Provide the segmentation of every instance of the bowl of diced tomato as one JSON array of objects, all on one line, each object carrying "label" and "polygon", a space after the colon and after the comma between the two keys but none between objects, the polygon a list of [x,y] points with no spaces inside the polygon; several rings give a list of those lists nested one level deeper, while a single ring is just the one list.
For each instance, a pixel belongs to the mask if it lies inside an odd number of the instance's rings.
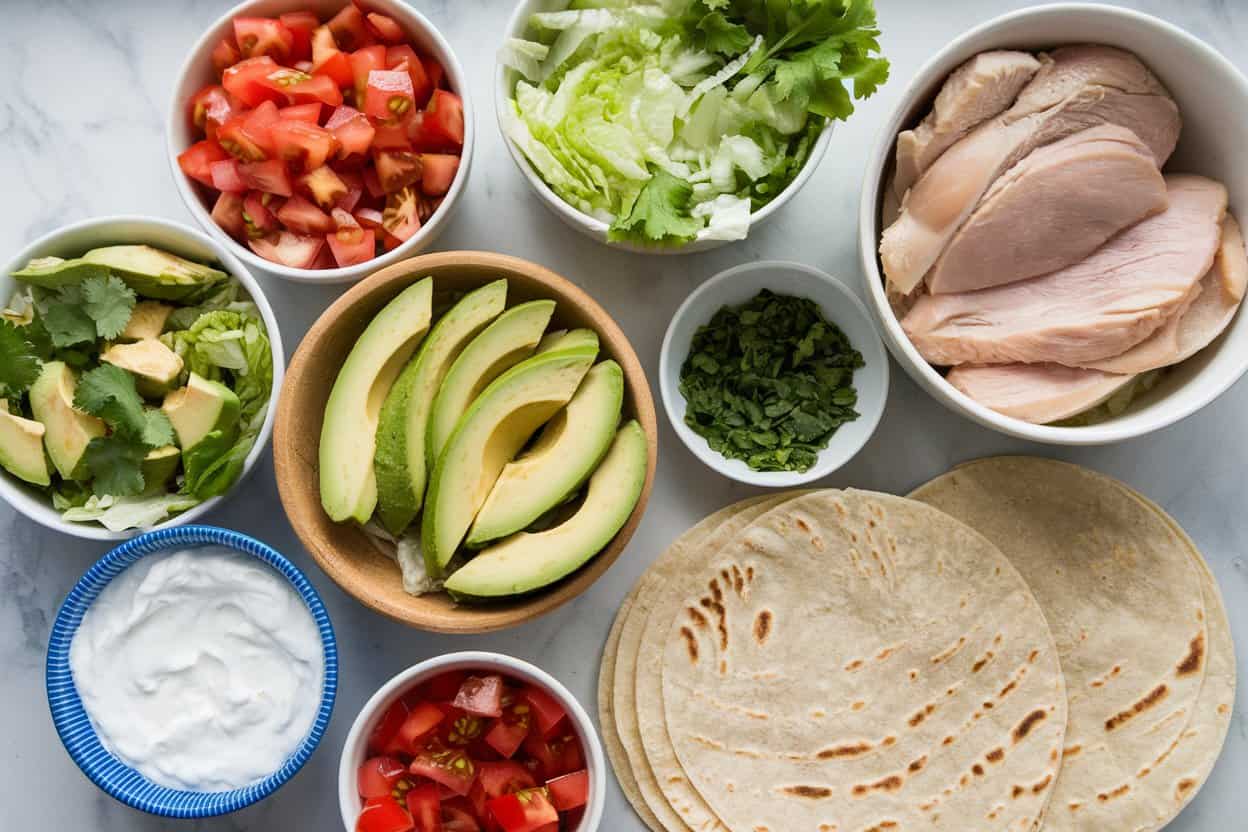
[{"label": "bowl of diced tomato", "polygon": [[446,40],[423,15],[398,0],[252,0],[234,8],[209,29],[192,50],[176,86],[167,131],[173,175],[185,203],[202,226],[228,246],[251,267],[292,280],[310,282],[347,282],[425,249],[437,238],[465,185],[472,153],[474,125],[464,72]]},{"label": "bowl of diced tomato", "polygon": [[584,709],[555,678],[526,662],[495,653],[461,652],[427,660],[393,677],[369,700],[351,728],[342,755],[339,774],[339,796],[345,830],[353,832],[595,832],[603,815],[606,770],[600,742]]}]

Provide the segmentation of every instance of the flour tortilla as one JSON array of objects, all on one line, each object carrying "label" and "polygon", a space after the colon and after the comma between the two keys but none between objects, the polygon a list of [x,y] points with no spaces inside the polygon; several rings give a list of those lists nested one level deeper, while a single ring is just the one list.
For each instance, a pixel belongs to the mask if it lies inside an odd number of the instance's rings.
[{"label": "flour tortilla", "polygon": [[684,772],[715,813],[733,832],[809,832],[919,829],[1032,830],[1047,803],[1059,767],[1067,704],[1055,645],[1035,597],[998,548],[975,531],[929,506],[893,496],[859,491],[824,491],[793,499],[760,517],[726,547],[704,546],[689,558],[681,574],[652,615],[673,620],[663,645],[662,696],[670,738]]},{"label": "flour tortilla", "polygon": [[1063,761],[1044,831],[1151,829],[1174,815],[1173,796],[1164,789],[1164,778],[1142,778],[1187,732],[1205,676],[1209,639],[1200,575],[1187,546],[1165,519],[1115,480],[1077,466],[1041,458],[1003,457],[971,462],[917,489],[912,496],[959,518],[997,544],[1029,583],[1046,614],[1058,646],[1069,698],[1069,719]]}]

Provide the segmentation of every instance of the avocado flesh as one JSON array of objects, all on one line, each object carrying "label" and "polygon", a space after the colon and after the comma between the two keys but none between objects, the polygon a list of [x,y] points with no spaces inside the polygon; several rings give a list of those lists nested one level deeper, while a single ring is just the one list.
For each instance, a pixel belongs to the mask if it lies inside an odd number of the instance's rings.
[{"label": "avocado flesh", "polygon": [[181,459],[181,451],[175,446],[171,445],[154,449],[147,454],[141,465],[141,470],[143,475],[146,488],[167,484],[176,471]]},{"label": "avocado flesh", "polygon": [[428,424],[427,453],[431,468],[435,464],[460,419],[483,390],[504,372],[532,355],[555,309],[555,301],[538,300],[518,305],[504,312],[469,343],[450,367],[433,402]]},{"label": "avocado flesh", "polygon": [[620,419],[624,388],[623,372],[617,363],[608,360],[598,364],[591,369],[567,406],[546,425],[532,447],[521,456],[505,466],[468,532],[466,545],[474,548],[524,529],[576,491],[592,474],[612,444]]},{"label": "avocado flesh", "polygon": [[599,340],[597,335],[593,330],[581,328],[565,331],[548,333],[539,343],[536,349],[536,353],[560,350],[573,349],[586,346],[591,346],[595,348],[599,347]]},{"label": "avocado flesh", "polygon": [[39,486],[47,486],[51,483],[50,473],[44,451],[45,426],[38,422],[9,413],[9,404],[7,400],[0,400],[0,466],[21,480]]},{"label": "avocado flesh", "polygon": [[404,369],[390,390],[380,413],[374,464],[378,495],[378,514],[384,527],[397,536],[412,522],[423,502],[429,467],[426,457],[427,429],[433,399],[451,364],[469,342],[505,309],[507,280],[498,280],[467,294],[438,320],[422,343],[415,357]]},{"label": "avocado flesh", "polygon": [[221,432],[222,441],[232,442],[237,435],[240,415],[240,402],[236,394],[221,383],[206,379],[193,372],[189,376],[187,385],[170,393],[165,397],[162,408],[172,424],[182,451],[189,451],[215,431]]},{"label": "avocado flesh", "polygon": [[123,341],[134,342],[157,338],[163,333],[166,321],[174,310],[173,306],[155,301],[141,301],[136,303],[124,330],[118,338]]},{"label": "avocado flesh", "polygon": [[377,431],[382,407],[395,381],[429,328],[432,308],[432,278],[424,278],[401,292],[373,317],[353,346],[339,372],[327,401],[319,444],[319,477],[322,505],[329,516],[337,522],[353,519],[365,524],[373,514],[378,498],[377,482],[373,462],[376,449]]},{"label": "avocado flesh", "polygon": [[136,385],[139,393],[150,398],[161,397],[175,385],[184,367],[183,359],[165,344],[152,337],[138,342],[113,344],[101,353],[100,360],[128,371],[136,377]]},{"label": "avocado flesh", "polygon": [[568,402],[593,363],[597,349],[585,348],[533,356],[502,374],[484,390],[461,419],[436,464],[429,486],[422,524],[422,548],[429,576],[438,578],[454,554],[505,465],[525,446],[531,436]]},{"label": "avocado flesh", "polygon": [[105,435],[106,427],[102,420],[73,408],[77,380],[72,371],[64,362],[46,362],[29,392],[32,416],[45,427],[44,441],[49,456],[58,473],[67,480],[85,480],[90,476],[85,463],[85,450],[92,439]]},{"label": "avocado flesh", "polygon": [[79,258],[67,260],[55,257],[46,257],[31,261],[25,268],[12,274],[18,280],[47,288],[54,288],[79,283],[91,277],[115,274],[139,295],[164,300],[187,301],[229,278],[225,272],[146,245],[119,245],[93,249]]},{"label": "avocado flesh", "polygon": [[456,597],[488,599],[530,592],[544,587],[574,572],[605,548],[629,519],[640,497],[646,479],[648,459],[647,439],[638,422],[630,421],[616,433],[607,454],[590,479],[585,499],[575,513],[560,525],[539,533],[521,532],[483,550],[446,580],[445,588]]}]

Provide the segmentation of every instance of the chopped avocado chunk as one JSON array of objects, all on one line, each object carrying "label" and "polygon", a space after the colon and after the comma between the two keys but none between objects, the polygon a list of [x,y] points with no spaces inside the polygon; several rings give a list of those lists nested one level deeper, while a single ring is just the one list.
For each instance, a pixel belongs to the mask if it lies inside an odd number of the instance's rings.
[{"label": "chopped avocado chunk", "polygon": [[74,373],[64,362],[54,361],[44,364],[38,377],[31,387],[29,393],[32,414],[45,428],[44,440],[48,453],[58,473],[67,480],[85,480],[90,476],[85,461],[85,452],[91,440],[106,433],[105,423],[98,418],[75,409],[73,405],[77,383]]},{"label": "chopped avocado chunk", "polygon": [[55,257],[38,258],[12,275],[18,280],[48,288],[80,283],[90,277],[115,274],[140,295],[164,300],[187,301],[229,278],[225,272],[146,245],[119,245],[93,249],[79,258],[68,260]]},{"label": "chopped avocado chunk", "polygon": [[648,442],[637,421],[630,421],[617,432],[607,454],[590,479],[584,500],[572,516],[559,525],[538,533],[521,532],[487,548],[450,576],[445,585],[447,591],[458,597],[489,598],[526,593],[546,586],[572,573],[606,547],[628,520],[638,502],[646,479],[648,463]]},{"label": "chopped avocado chunk", "polygon": [[592,368],[568,404],[544,428],[530,449],[505,466],[468,533],[466,545],[476,547],[524,529],[575,492],[589,478],[612,444],[620,419],[624,389],[623,372],[616,362],[607,360]]},{"label": "chopped avocado chunk", "polygon": [[167,320],[174,310],[173,306],[155,301],[142,301],[137,303],[132,311],[130,318],[120,336],[121,341],[139,341],[158,338],[163,332]]},{"label": "chopped avocado chunk", "polygon": [[548,333],[539,343],[536,349],[537,353],[559,350],[573,349],[584,346],[591,346],[595,348],[599,347],[599,340],[597,334],[593,330],[581,328],[568,331],[563,331]]},{"label": "chopped avocado chunk", "polygon": [[429,576],[440,577],[505,465],[523,448],[533,434],[569,401],[592,364],[598,350],[585,347],[573,350],[551,352],[529,358],[499,376],[477,398],[459,422],[438,459],[430,483],[422,525],[422,548]]},{"label": "chopped avocado chunk", "polygon": [[162,407],[173,426],[182,451],[189,451],[214,431],[220,431],[225,441],[232,441],[238,430],[240,411],[240,403],[237,395],[223,384],[206,379],[193,372],[189,376],[187,385],[166,395]]},{"label": "chopped avocado chunk", "polygon": [[45,426],[39,422],[9,413],[9,401],[0,399],[0,466],[23,481],[40,486],[48,486],[51,481],[43,444]]},{"label": "chopped avocado chunk", "polygon": [[377,481],[373,463],[381,408],[395,381],[429,328],[432,310],[432,278],[424,278],[401,292],[372,319],[354,344],[340,370],[327,401],[319,446],[319,473],[322,505],[332,520],[340,522],[352,518],[363,524],[372,517],[377,501]]},{"label": "chopped avocado chunk", "polygon": [[423,502],[429,464],[426,458],[427,429],[432,401],[451,364],[469,342],[505,309],[507,280],[497,280],[466,295],[439,319],[422,343],[415,357],[402,372],[392,387],[381,410],[374,464],[378,490],[378,511],[383,527],[397,536],[412,522]]},{"label": "chopped avocado chunk", "polygon": [[183,370],[184,362],[179,355],[159,340],[150,338],[132,343],[117,343],[105,349],[99,357],[102,362],[109,363],[131,372],[136,378],[136,385],[141,395],[155,398],[164,395],[173,387]]},{"label": "chopped avocado chunk", "polygon": [[144,477],[145,487],[150,488],[156,485],[166,485],[177,470],[181,457],[180,450],[174,445],[152,449],[143,460],[141,468]]},{"label": "chopped avocado chunk", "polygon": [[537,300],[515,306],[502,314],[466,346],[447,372],[435,399],[429,420],[427,453],[432,468],[459,420],[483,389],[506,370],[531,356],[540,341],[554,311],[556,302],[549,300]]}]

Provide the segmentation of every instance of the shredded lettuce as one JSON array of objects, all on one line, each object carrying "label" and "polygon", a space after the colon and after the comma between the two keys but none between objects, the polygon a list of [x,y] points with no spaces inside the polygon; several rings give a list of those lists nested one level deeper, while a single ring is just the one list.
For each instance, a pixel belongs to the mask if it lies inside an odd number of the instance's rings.
[{"label": "shredded lettuce", "polygon": [[81,506],[69,508],[62,513],[63,519],[72,522],[83,522],[96,521],[111,531],[122,531],[135,528],[145,528],[161,522],[170,516],[187,510],[200,503],[200,499],[187,495],[166,493],[162,488],[152,493],[131,497],[91,496]]}]

